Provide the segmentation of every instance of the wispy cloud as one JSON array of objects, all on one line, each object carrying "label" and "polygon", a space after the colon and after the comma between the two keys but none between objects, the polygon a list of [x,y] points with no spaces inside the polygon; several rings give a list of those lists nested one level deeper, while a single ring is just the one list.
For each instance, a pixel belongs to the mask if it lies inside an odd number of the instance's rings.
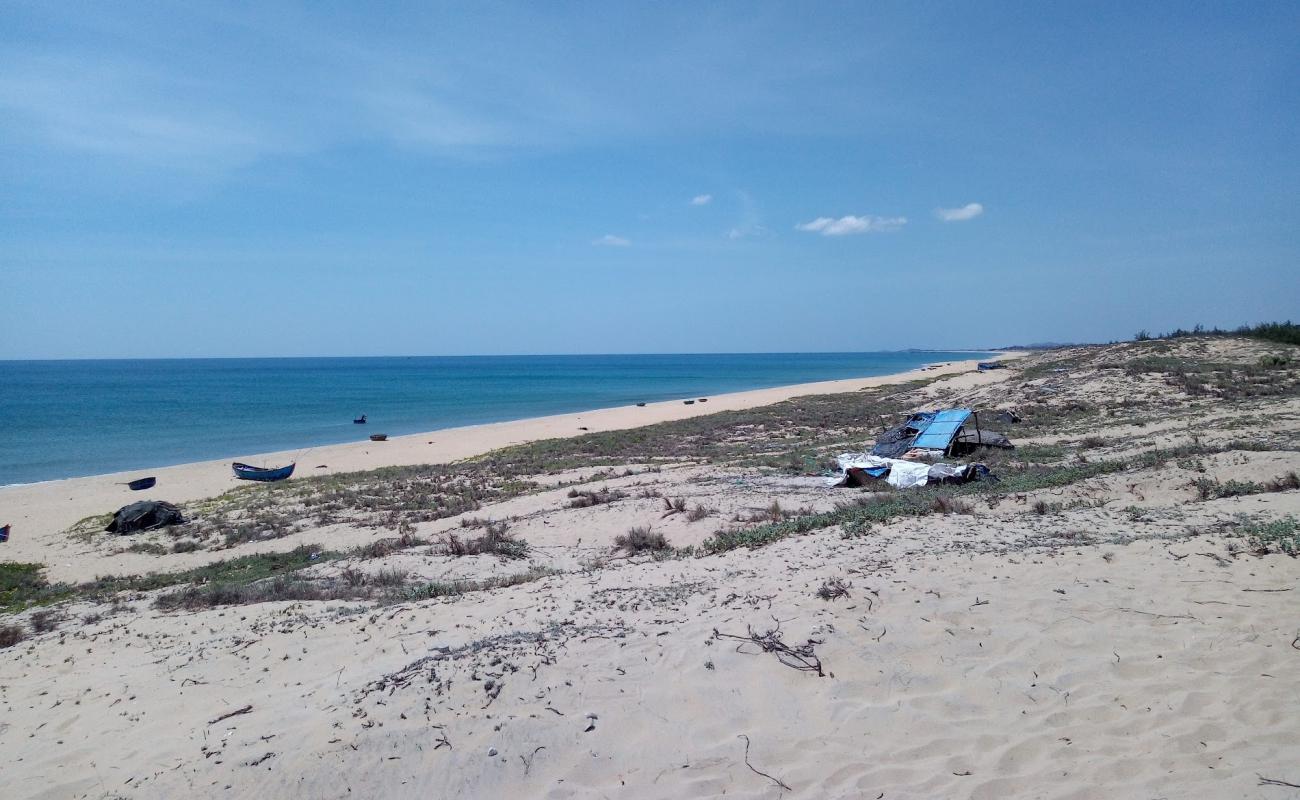
[{"label": "wispy cloud", "polygon": [[[549,7],[503,9],[480,6],[452,16],[433,10],[409,14],[402,27],[378,36],[358,13],[270,7],[234,12],[198,7],[176,15],[31,3],[10,26],[32,34],[25,44],[0,47],[0,139],[40,149],[77,152],[173,167],[203,163],[231,170],[273,157],[310,155],[341,147],[376,146],[468,159],[723,130],[816,131],[838,129],[860,117],[852,104],[837,104],[835,114],[798,113],[814,90],[851,85],[854,78],[843,68],[857,58],[847,49],[833,53],[790,44],[783,25],[738,11],[705,14],[713,22],[702,25],[696,9],[683,8],[679,14],[629,13],[615,8],[596,14]],[[631,37],[608,36],[619,25],[638,32]],[[676,44],[669,55],[659,45],[670,31]],[[766,91],[779,77],[789,94]],[[540,40],[531,33],[539,28],[559,33]]]},{"label": "wispy cloud", "polygon": [[701,206],[706,205],[712,202],[713,198],[712,194],[701,194],[692,198],[690,204],[694,206]]},{"label": "wispy cloud", "polygon": [[883,217],[866,215],[860,216],[847,215],[839,218],[822,217],[796,226],[797,230],[819,233],[825,236],[837,236],[875,232],[890,232],[898,230],[907,223],[906,217]]},{"label": "wispy cloud", "polygon": [[767,231],[763,225],[758,206],[751,195],[746,190],[736,190],[735,194],[739,202],[741,210],[739,221],[726,233],[727,239],[736,240],[763,235]]},{"label": "wispy cloud", "polygon": [[938,218],[945,222],[950,222],[967,221],[975,218],[983,214],[984,208],[982,204],[978,203],[969,203],[962,207],[949,209],[942,208],[936,209],[935,213]]},{"label": "wispy cloud", "polygon": [[628,247],[631,243],[629,239],[611,234],[607,234],[591,242],[593,246],[601,246]]}]

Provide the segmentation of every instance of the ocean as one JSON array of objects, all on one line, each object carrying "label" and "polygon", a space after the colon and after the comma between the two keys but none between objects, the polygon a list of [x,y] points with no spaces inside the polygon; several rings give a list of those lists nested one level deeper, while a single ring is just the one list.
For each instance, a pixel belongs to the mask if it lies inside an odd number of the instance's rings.
[{"label": "ocean", "polygon": [[[413,357],[41,361],[0,361],[0,485],[82,476],[360,440],[374,431],[397,435],[452,427],[818,381],[889,374],[936,362],[982,357],[978,352],[908,352],[848,353]],[[366,413],[370,424],[356,427],[351,419]]]}]

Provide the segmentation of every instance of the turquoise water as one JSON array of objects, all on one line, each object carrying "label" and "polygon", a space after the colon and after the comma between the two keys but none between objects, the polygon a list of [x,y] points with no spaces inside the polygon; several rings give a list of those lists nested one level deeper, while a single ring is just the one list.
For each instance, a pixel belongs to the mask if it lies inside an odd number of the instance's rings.
[{"label": "turquoise water", "polygon": [[[943,352],[896,352],[888,353],[628,355],[54,361],[0,362],[0,485],[79,476],[358,440],[375,431],[395,435],[466,425],[816,381],[895,373],[930,362],[975,358],[985,354]],[[368,426],[352,425],[353,415],[368,414]]]}]

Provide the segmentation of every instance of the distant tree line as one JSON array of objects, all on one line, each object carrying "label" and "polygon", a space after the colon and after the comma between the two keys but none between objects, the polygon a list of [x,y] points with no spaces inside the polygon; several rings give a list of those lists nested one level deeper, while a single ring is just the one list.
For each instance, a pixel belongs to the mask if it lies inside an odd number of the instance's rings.
[{"label": "distant tree line", "polygon": [[1163,334],[1153,335],[1145,329],[1138,332],[1133,339],[1137,341],[1149,341],[1155,339],[1173,339],[1197,336],[1240,336],[1295,345],[1300,345],[1300,326],[1289,321],[1279,323],[1275,322],[1263,323],[1254,326],[1244,325],[1232,330],[1221,329],[1217,327],[1210,329],[1198,324],[1191,330],[1179,329]]}]

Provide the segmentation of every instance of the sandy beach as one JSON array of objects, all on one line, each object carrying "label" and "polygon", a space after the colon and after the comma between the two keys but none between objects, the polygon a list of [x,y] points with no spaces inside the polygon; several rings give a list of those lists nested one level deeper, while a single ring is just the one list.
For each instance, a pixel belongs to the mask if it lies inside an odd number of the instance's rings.
[{"label": "sandy beach", "polygon": [[[244,484],[232,476],[231,461],[276,466],[298,460],[295,478],[369,470],[382,467],[457,461],[511,445],[595,431],[610,431],[772,404],[802,395],[847,393],[935,375],[967,375],[966,380],[988,380],[973,373],[977,360],[937,363],[899,374],[800,384],[713,396],[689,406],[678,400],[604,409],[390,437],[386,442],[371,442],[365,438],[372,430],[360,427],[357,442],[267,453],[233,454],[228,458],[0,488],[0,524],[11,523],[15,532],[6,546],[5,559],[22,561],[48,555],[59,546],[57,534],[82,518],[114,511],[124,504],[147,498],[179,503],[210,497]],[[110,564],[80,560],[60,562],[57,558],[49,567],[54,580],[87,580],[103,573],[143,568],[139,558]],[[123,483],[145,474],[157,476],[159,486],[146,492],[131,492]],[[1014,358],[1020,354],[1009,351],[998,358]]]},{"label": "sandy beach", "polygon": [[[233,491],[226,460],[158,469],[159,497],[183,505],[189,525],[121,538],[69,526],[132,499],[112,475],[4,489],[0,501],[15,530],[3,559],[45,565],[37,604],[2,616],[23,638],[0,652],[0,733],[7,798],[366,797],[1285,798],[1299,785],[1300,562],[1293,556],[1300,502],[1300,378],[1294,347],[1224,337],[1034,352],[986,374],[963,362],[916,374],[794,387],[493,425],[312,450],[290,483]],[[909,489],[829,487],[821,473],[836,453],[869,448],[884,416],[943,406],[970,406],[1017,448],[977,453],[1001,482]]]}]

